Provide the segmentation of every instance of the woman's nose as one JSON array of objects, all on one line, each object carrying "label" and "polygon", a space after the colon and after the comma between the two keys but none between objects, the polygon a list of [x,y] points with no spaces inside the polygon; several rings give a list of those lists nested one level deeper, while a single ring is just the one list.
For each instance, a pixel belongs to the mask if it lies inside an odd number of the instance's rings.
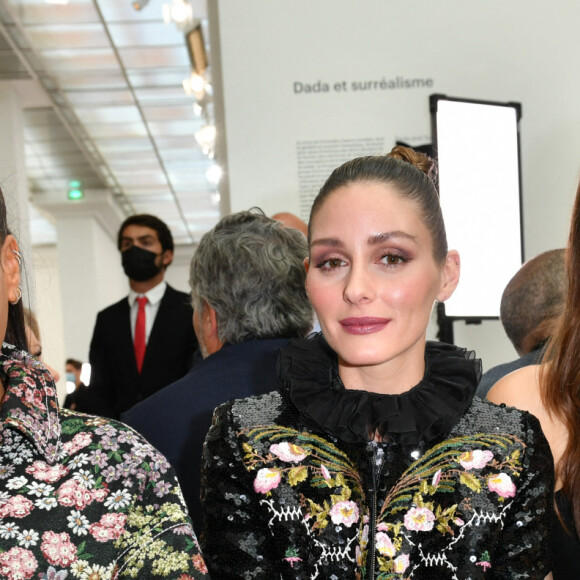
[{"label": "woman's nose", "polygon": [[344,297],[346,301],[355,304],[363,302],[371,301],[375,298],[374,281],[372,275],[367,268],[363,267],[351,266],[350,270],[346,279],[346,283],[344,291]]}]

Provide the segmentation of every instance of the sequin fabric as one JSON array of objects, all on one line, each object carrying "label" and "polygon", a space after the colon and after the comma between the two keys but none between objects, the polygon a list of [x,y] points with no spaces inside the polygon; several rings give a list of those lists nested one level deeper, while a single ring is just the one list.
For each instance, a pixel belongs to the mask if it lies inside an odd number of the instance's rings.
[{"label": "sequin fabric", "polygon": [[174,473],[167,460],[133,430],[119,422],[59,409],[54,384],[46,368],[27,354],[4,343],[0,357],[0,372],[5,389],[0,412],[0,578],[11,580],[108,580],[122,578],[194,580],[209,577]]},{"label": "sequin fabric", "polygon": [[543,579],[551,567],[544,542],[549,528],[553,470],[550,451],[536,419],[530,415],[473,398],[464,415],[446,430],[444,437],[408,443],[382,436],[382,442],[346,441],[305,425],[284,384],[282,391],[226,404],[218,408],[204,448],[202,486],[204,514],[203,553],[213,578],[300,578],[458,579]]}]

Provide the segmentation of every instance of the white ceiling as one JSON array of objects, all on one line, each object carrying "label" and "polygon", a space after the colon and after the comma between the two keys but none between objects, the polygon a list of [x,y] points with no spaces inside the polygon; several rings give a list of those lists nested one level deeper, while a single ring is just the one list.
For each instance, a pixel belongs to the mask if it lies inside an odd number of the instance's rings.
[{"label": "white ceiling", "polygon": [[[183,33],[173,24],[164,24],[161,0],[151,0],[140,12],[134,9],[130,0],[69,0],[68,4],[56,4],[38,0],[0,0],[0,79],[13,81],[21,94],[25,113],[25,160],[31,204],[38,194],[66,195],[71,180],[80,180],[84,190],[110,192],[124,213],[153,213],[169,224],[177,244],[194,243],[220,219],[215,187],[204,174],[214,162],[204,154],[194,137],[195,132],[212,119],[211,102],[201,117],[194,114],[192,97],[185,94],[182,81],[190,76],[192,67]],[[54,233],[44,214],[33,207],[31,211],[33,244],[54,242]],[[194,16],[201,22],[207,43],[207,14],[202,0],[193,1]]]}]

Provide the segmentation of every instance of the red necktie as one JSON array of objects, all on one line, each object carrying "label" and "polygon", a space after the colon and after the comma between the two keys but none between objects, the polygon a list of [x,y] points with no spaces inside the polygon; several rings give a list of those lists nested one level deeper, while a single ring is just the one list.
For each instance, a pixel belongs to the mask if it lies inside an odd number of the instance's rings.
[{"label": "red necktie", "polygon": [[137,366],[139,373],[141,372],[146,348],[146,317],[145,306],[148,300],[145,296],[136,298],[139,306],[136,321],[135,329],[134,346]]}]

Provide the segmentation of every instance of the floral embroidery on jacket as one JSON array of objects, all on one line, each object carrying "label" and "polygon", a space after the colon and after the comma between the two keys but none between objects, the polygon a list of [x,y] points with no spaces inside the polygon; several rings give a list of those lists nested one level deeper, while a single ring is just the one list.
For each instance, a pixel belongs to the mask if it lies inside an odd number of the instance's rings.
[{"label": "floral embroidery on jacket", "polygon": [[[300,502],[304,521],[311,533],[320,532],[330,524],[358,528],[356,559],[364,575],[367,565],[369,526],[374,525],[375,550],[380,578],[402,578],[410,565],[410,553],[419,540],[421,533],[435,530],[443,536],[449,536],[448,550],[454,545],[453,538],[464,536],[468,528],[487,520],[501,524],[509,504],[504,503],[514,496],[521,467],[520,455],[526,446],[520,438],[507,434],[480,434],[453,438],[436,445],[409,466],[385,497],[374,523],[369,521],[360,475],[346,455],[331,443],[315,435],[280,426],[271,425],[256,427],[239,433],[245,440],[242,445],[246,469],[255,474],[254,491],[265,496],[261,503],[267,506],[274,519],[296,519],[300,517],[294,508],[286,507],[272,499],[272,492],[286,484],[295,489],[300,483]],[[318,489],[327,488],[328,492],[322,501],[313,501],[304,486]],[[461,485],[468,489],[461,494],[461,503],[444,504],[442,498],[455,493]],[[292,566],[301,560],[295,546],[288,546],[285,559]],[[485,508],[472,506],[472,497],[485,494]],[[489,554],[483,552],[477,565],[490,569]],[[443,550],[438,556],[438,563],[446,563],[446,555]]]},{"label": "floral embroidery on jacket", "polygon": [[43,366],[26,354],[4,345],[0,360],[7,390],[0,411],[0,577],[12,580],[43,578],[51,580],[129,578],[202,578],[206,571],[176,479],[167,461],[140,436],[122,423],[59,409],[53,383]]}]

